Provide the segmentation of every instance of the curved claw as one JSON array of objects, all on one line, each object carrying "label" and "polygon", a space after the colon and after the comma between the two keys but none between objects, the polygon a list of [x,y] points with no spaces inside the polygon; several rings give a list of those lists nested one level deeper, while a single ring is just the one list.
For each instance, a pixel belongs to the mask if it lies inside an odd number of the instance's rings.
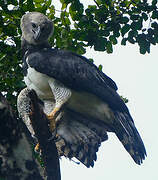
[{"label": "curved claw", "polygon": [[60,110],[60,108],[59,107],[55,107],[51,113],[47,115],[48,119],[55,118],[56,118],[57,115]]},{"label": "curved claw", "polygon": [[37,143],[34,149],[35,152],[40,152],[40,147],[39,143]]}]

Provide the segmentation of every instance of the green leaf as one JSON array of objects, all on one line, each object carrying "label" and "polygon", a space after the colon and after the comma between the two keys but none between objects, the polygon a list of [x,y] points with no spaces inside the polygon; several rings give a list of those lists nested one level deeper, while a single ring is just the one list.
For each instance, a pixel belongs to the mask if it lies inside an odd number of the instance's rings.
[{"label": "green leaf", "polygon": [[131,15],[130,18],[132,20],[138,20],[140,16],[138,15]]},{"label": "green leaf", "polygon": [[106,49],[107,53],[112,53],[113,51],[113,49],[112,44],[109,40],[106,45]]},{"label": "green leaf", "polygon": [[130,29],[130,26],[131,25],[127,24],[123,26],[121,30],[121,33],[123,37]]},{"label": "green leaf", "polygon": [[78,54],[82,54],[81,55],[86,53],[86,49],[82,46],[78,46],[76,53]]},{"label": "green leaf", "polygon": [[133,44],[135,43],[135,41],[133,31],[130,31],[128,34],[128,41]]},{"label": "green leaf", "polygon": [[94,50],[101,51],[105,51],[105,47],[107,42],[107,39],[106,38],[102,38],[100,37],[96,39],[95,42],[94,46]]},{"label": "green leaf", "polygon": [[[35,7],[33,1],[34,0],[27,0],[27,7],[29,11],[34,11]],[[36,0],[36,1],[37,1],[38,0]]]},{"label": "green leaf", "polygon": [[152,0],[152,5],[155,6],[158,2],[157,0]]},{"label": "green leaf", "polygon": [[135,21],[131,23],[131,29],[136,30],[141,30],[142,26],[142,20],[140,19],[139,21]]},{"label": "green leaf", "polygon": [[51,0],[46,0],[45,3],[45,4],[48,8],[51,4]]},{"label": "green leaf", "polygon": [[121,42],[122,43],[120,44],[125,46],[127,41],[127,38],[123,38]]},{"label": "green leaf", "polygon": [[103,35],[103,36],[108,37],[110,35],[110,31],[108,30],[104,30],[102,31]]},{"label": "green leaf", "polygon": [[[34,0],[35,3],[43,3],[43,0]],[[28,1],[30,0],[26,0]]]},{"label": "green leaf", "polygon": [[139,50],[141,54],[145,54],[146,52],[146,48],[144,46],[140,46],[140,49]]},{"label": "green leaf", "polygon": [[94,60],[91,58],[88,59],[88,60],[93,63],[94,63]]},{"label": "green leaf", "polygon": [[129,101],[126,97],[120,96],[121,98],[124,102],[124,103],[128,103]]},{"label": "green leaf", "polygon": [[102,71],[103,67],[100,63],[100,65],[98,67],[99,70]]},{"label": "green leaf", "polygon": [[125,24],[129,22],[129,18],[127,17],[122,17],[120,20],[120,22]]},{"label": "green leaf", "polygon": [[96,0],[97,4],[101,5],[102,4],[102,0]]},{"label": "green leaf", "polygon": [[157,30],[158,30],[158,23],[157,22],[153,22],[151,25],[151,27],[152,27]]},{"label": "green leaf", "polygon": [[97,6],[95,5],[88,5],[88,8],[93,12],[95,12],[97,8]]},{"label": "green leaf", "polygon": [[148,15],[147,14],[143,12],[142,15],[143,18],[146,22],[148,19]]},{"label": "green leaf", "polygon": [[156,10],[152,12],[152,18],[154,19],[158,19],[158,11]]},{"label": "green leaf", "polygon": [[115,36],[113,35],[112,34],[109,38],[109,39],[112,43],[113,45],[117,44],[117,40]]},{"label": "green leaf", "polygon": [[70,18],[65,18],[65,21],[66,25],[70,25],[71,23],[69,19]]},{"label": "green leaf", "polygon": [[73,21],[78,20],[78,22],[81,18],[83,11],[83,5],[80,3],[72,3],[70,7],[69,8],[69,12]]},{"label": "green leaf", "polygon": [[66,9],[67,5],[66,3],[62,3],[62,7],[61,8],[62,10]]}]

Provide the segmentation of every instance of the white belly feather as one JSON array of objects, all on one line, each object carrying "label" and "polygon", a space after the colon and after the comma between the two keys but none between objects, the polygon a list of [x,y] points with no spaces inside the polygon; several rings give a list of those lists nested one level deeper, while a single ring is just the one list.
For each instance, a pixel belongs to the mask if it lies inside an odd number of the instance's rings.
[{"label": "white belly feather", "polygon": [[74,91],[73,90],[72,95],[67,105],[68,105],[69,108],[74,110],[75,111],[85,115],[86,116],[94,118],[99,120],[106,121],[112,121],[113,119],[113,114],[108,105],[101,100],[96,96],[92,94],[85,92],[80,92]]},{"label": "white belly feather", "polygon": [[[71,90],[72,93],[70,98],[68,101],[66,106],[70,109],[85,115],[86,116],[90,116],[97,119],[104,121],[108,121],[114,119],[112,118],[113,114],[107,104],[105,103],[96,96],[95,95],[84,92],[80,92],[74,91]],[[29,67],[28,70],[27,76],[24,79],[26,84],[29,89],[31,89],[35,90],[38,96],[41,100],[47,100],[54,101],[54,95],[53,95],[49,82],[51,78],[51,82],[56,81],[56,80],[44,74],[38,72],[33,68]]]},{"label": "white belly feather", "polygon": [[54,98],[54,97],[48,82],[50,78],[51,79],[54,79],[52,78],[51,78],[44,74],[38,72],[33,68],[29,67],[27,71],[28,71],[27,75],[28,76],[24,77],[24,80],[28,88],[31,89],[35,90],[39,98],[43,100],[44,99],[50,99]]}]

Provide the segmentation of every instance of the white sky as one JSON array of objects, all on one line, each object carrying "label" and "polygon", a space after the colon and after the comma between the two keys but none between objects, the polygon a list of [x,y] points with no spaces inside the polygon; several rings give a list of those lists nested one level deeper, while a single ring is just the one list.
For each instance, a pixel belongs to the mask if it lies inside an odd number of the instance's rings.
[{"label": "white sky", "polygon": [[134,119],[137,128],[141,135],[147,150],[147,157],[143,164],[140,166],[134,163],[132,159],[124,149],[124,148],[115,135],[111,134],[109,136],[109,140],[103,143],[100,148],[98,154],[98,159],[93,168],[86,168],[83,164],[78,165],[62,157],[61,163],[61,170],[62,180],[84,180],[88,179],[93,180],[117,180],[137,180],[141,179],[146,180],[157,180],[158,178],[157,166],[158,156],[157,154],[158,150],[158,137],[157,133],[158,121],[157,116],[158,108],[157,104],[158,96],[157,94],[158,90],[158,62],[156,58],[157,56],[157,47],[151,47],[151,53],[146,55],[140,55],[137,45],[131,45],[125,46],[117,45],[114,49],[114,53],[110,54],[98,52],[91,50],[87,50],[86,57],[95,59],[96,65],[103,64],[103,71],[109,76],[117,83],[119,90],[118,92],[125,97],[129,98],[129,103],[127,104]]},{"label": "white sky", "polygon": [[[158,123],[158,108],[157,104],[158,98],[158,60],[156,59],[158,50],[157,46],[151,47],[151,54],[141,55],[139,53],[138,46],[130,44],[126,46],[121,46],[119,45],[115,46],[113,54],[108,54],[105,52],[103,53],[94,51],[89,49],[85,56],[88,58],[94,58],[96,65],[103,64],[103,72],[110,76],[117,84],[119,89],[118,93],[129,99],[129,103],[127,105],[135,122],[137,128],[140,133],[146,147],[147,153],[147,157],[143,164],[140,166],[134,163],[134,162],[117,138],[117,137],[112,134],[109,135],[109,140],[103,143],[100,148],[98,154],[97,152],[98,159],[93,168],[86,168],[83,164],[78,165],[64,158],[60,161],[61,163],[61,170],[62,180],[117,180],[157,180],[158,178],[157,166],[158,156],[158,137],[157,133]],[[56,8],[60,9],[59,1],[52,1]],[[86,6],[94,1],[88,1],[80,0]]]}]

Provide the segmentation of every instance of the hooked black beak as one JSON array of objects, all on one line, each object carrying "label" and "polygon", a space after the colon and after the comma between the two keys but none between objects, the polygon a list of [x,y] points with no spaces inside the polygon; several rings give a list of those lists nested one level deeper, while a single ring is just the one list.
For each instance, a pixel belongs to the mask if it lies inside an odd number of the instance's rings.
[{"label": "hooked black beak", "polygon": [[41,34],[41,29],[39,25],[36,30],[33,30],[34,34],[34,39],[37,40],[39,39],[37,38],[39,38]]}]

